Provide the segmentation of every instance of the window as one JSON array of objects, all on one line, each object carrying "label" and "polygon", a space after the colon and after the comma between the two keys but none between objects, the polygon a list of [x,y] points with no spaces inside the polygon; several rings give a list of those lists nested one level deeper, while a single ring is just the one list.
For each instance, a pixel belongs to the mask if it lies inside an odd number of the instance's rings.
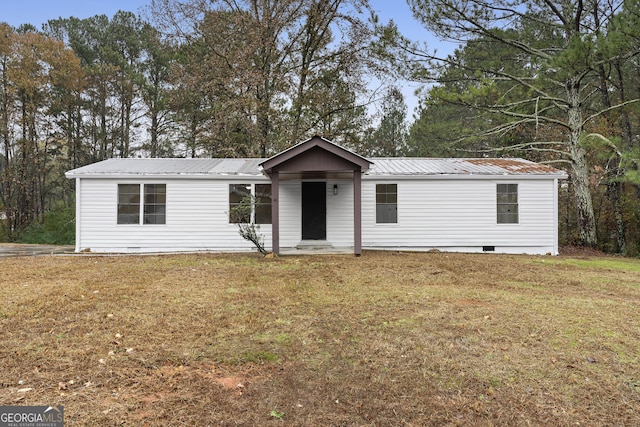
[{"label": "window", "polygon": [[397,184],[376,184],[376,223],[397,223]]},{"label": "window", "polygon": [[[272,210],[271,197],[271,184],[229,184],[229,223],[248,223],[252,222],[256,224],[271,224],[271,214]],[[239,209],[242,205],[243,200],[247,203],[248,198],[253,202],[251,206],[246,209]]]},{"label": "window", "polygon": [[166,184],[146,184],[144,187],[144,224],[165,224],[166,220]]},{"label": "window", "polygon": [[117,224],[138,224],[140,216],[140,184],[118,184],[118,205]]},{"label": "window", "polygon": [[251,184],[229,184],[229,223],[250,223],[250,212],[247,212],[243,209],[239,209],[246,197],[250,197],[251,193]]},{"label": "window", "polygon": [[[166,184],[118,184],[118,195],[117,224],[140,224],[140,218],[143,217],[143,224],[166,224]],[[144,200],[141,217],[141,187],[143,187]]]},{"label": "window", "polygon": [[272,214],[271,191],[271,184],[255,184],[255,215],[254,222],[257,224],[272,224]]},{"label": "window", "polygon": [[518,215],[518,184],[497,184],[497,224],[517,224],[519,220]]}]

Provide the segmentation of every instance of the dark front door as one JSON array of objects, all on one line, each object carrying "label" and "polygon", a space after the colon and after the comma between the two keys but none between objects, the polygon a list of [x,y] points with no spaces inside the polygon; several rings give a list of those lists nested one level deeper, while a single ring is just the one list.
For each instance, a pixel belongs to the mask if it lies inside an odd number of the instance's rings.
[{"label": "dark front door", "polygon": [[326,240],[326,182],[302,182],[302,240]]}]

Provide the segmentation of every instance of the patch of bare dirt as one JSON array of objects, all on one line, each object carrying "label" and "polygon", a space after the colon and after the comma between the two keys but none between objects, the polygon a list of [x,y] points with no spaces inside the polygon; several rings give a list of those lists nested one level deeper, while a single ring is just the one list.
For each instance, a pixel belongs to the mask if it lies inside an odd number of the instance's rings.
[{"label": "patch of bare dirt", "polygon": [[575,257],[579,256],[586,257],[603,257],[608,255],[603,252],[593,248],[582,246],[566,245],[559,247],[559,251],[560,255],[565,256]]}]

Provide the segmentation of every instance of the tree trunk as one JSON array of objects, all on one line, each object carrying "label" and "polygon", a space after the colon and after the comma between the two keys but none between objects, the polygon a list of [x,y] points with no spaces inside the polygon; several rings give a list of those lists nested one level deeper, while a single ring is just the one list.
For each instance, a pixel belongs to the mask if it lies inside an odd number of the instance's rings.
[{"label": "tree trunk", "polygon": [[13,182],[10,169],[11,152],[10,148],[11,142],[9,126],[10,120],[10,102],[9,83],[7,75],[7,60],[3,58],[0,71],[2,78],[2,91],[0,94],[0,142],[3,146],[4,150],[4,157],[0,159],[0,201],[2,203],[6,217],[6,231],[8,240],[12,241],[13,220],[12,203],[11,203],[13,187],[11,182]]},{"label": "tree trunk", "polygon": [[155,102],[154,104],[151,113],[150,139],[150,157],[154,158],[158,157],[158,112],[155,107]]},{"label": "tree trunk", "polygon": [[616,179],[620,176],[616,176],[613,181],[609,182],[607,185],[607,194],[612,204],[616,230],[616,251],[625,256],[627,252],[626,237],[626,230],[620,197],[621,189],[621,182]]},{"label": "tree trunk", "polygon": [[580,82],[571,79],[567,84],[567,98],[569,105],[568,114],[569,136],[569,149],[572,167],[571,176],[573,181],[576,206],[576,219],[577,217],[580,244],[592,247],[596,247],[597,243],[596,224],[589,184],[589,172],[584,148],[580,144],[580,138],[583,131],[582,126],[582,113],[580,107]]},{"label": "tree trunk", "polygon": [[[626,253],[626,232],[623,217],[624,217],[620,200],[620,192],[621,184],[618,180],[623,173],[618,165],[614,165],[612,171],[612,177],[607,184],[607,195],[612,205],[614,212],[616,243],[616,251],[623,254]],[[604,108],[609,109],[612,105],[609,92],[608,78],[603,64],[601,62],[597,69],[599,77],[601,97]],[[611,116],[607,110],[603,115],[606,120],[607,126],[611,126]],[[620,81],[621,102],[625,101],[622,81]],[[621,118],[624,124],[624,115]],[[597,17],[597,12],[593,14]],[[619,78],[623,77],[619,74]]]}]

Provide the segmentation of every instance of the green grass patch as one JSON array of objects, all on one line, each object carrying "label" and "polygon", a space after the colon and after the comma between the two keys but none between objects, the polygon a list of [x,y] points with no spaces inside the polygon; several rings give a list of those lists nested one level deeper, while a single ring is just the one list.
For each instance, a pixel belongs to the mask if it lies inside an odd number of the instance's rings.
[{"label": "green grass patch", "polygon": [[601,258],[577,259],[567,259],[547,261],[548,263],[558,265],[568,265],[590,269],[592,268],[597,269],[607,269],[632,272],[640,272],[640,260],[626,258],[622,259],[616,259],[609,257],[605,257]]}]

